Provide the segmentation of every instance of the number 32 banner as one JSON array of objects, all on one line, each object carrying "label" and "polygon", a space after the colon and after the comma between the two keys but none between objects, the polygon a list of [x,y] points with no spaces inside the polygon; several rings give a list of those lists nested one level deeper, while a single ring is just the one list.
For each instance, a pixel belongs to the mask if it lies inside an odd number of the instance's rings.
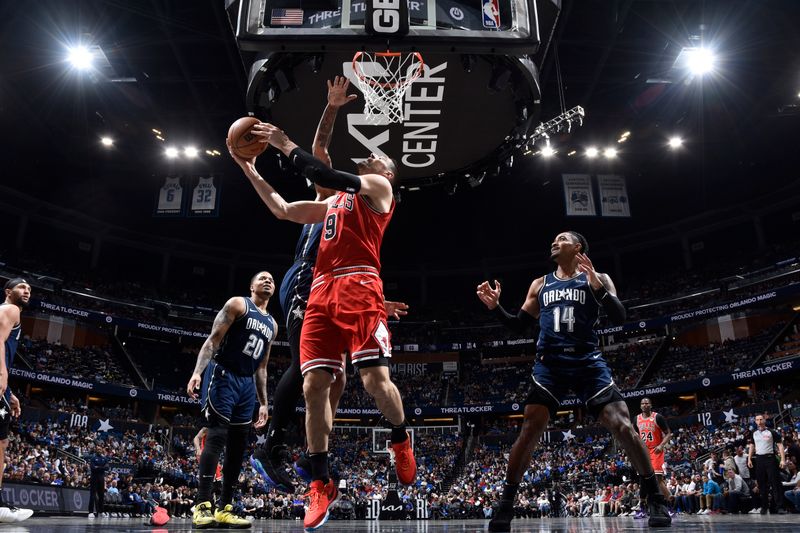
[{"label": "number 32 banner", "polygon": [[219,189],[215,182],[215,176],[208,177],[199,177],[197,182],[192,191],[189,213],[190,216],[218,216],[220,198]]}]

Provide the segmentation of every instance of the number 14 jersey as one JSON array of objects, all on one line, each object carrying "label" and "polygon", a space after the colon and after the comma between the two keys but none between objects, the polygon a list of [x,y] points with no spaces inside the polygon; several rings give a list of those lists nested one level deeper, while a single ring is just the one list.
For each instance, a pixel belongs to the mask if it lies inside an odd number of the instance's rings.
[{"label": "number 14 jersey", "polygon": [[544,282],[539,292],[538,299],[540,307],[540,316],[539,320],[540,330],[536,351],[543,354],[552,353],[586,354],[596,351],[598,346],[598,339],[594,330],[599,314],[599,305],[592,292],[585,274],[581,273],[569,279],[563,280],[556,277],[555,273],[549,273],[544,278]]}]

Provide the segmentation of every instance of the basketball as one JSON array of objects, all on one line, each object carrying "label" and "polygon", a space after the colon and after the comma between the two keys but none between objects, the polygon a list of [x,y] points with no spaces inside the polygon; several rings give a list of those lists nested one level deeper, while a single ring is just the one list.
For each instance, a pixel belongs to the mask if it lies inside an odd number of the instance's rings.
[{"label": "basketball", "polygon": [[242,117],[234,122],[229,129],[227,139],[234,153],[240,157],[248,159],[258,156],[267,148],[268,144],[260,141],[259,137],[252,134],[250,129],[261,121],[254,117]]}]

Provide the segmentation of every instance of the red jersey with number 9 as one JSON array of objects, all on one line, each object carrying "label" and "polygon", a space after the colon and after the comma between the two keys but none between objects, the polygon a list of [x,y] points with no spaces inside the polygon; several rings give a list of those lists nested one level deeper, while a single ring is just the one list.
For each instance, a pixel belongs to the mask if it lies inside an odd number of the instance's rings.
[{"label": "red jersey with number 9", "polygon": [[367,199],[361,195],[343,192],[339,192],[330,204],[324,220],[315,269],[315,277],[341,267],[370,266],[380,271],[380,251],[383,235],[392,216],[395,205],[393,200],[389,213],[381,213],[369,204]]},{"label": "red jersey with number 9", "polygon": [[637,425],[641,439],[645,445],[649,450],[653,450],[657,446],[661,444],[663,440],[663,434],[662,430],[658,425],[656,421],[657,413],[651,412],[650,417],[643,417],[642,414],[637,415]]}]

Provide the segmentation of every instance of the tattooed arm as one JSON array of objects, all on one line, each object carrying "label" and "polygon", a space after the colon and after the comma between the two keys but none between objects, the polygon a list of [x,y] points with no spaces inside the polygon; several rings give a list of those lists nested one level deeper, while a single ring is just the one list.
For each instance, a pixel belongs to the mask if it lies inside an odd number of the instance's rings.
[{"label": "tattooed arm", "polygon": [[187,386],[187,394],[192,398],[197,398],[197,394],[196,389],[198,389],[202,380],[202,373],[219,347],[231,324],[239,317],[245,314],[246,308],[242,297],[234,297],[227,301],[214,320],[211,333],[202,346],[198,355],[196,365],[193,373]]},{"label": "tattooed arm", "polygon": [[333,167],[328,150],[333,128],[339,108],[343,105],[356,99],[357,95],[347,95],[347,91],[349,87],[349,80],[344,77],[336,76],[333,82],[328,81],[328,103],[324,111],[315,134],[313,145],[313,155],[324,163],[329,167]]}]

